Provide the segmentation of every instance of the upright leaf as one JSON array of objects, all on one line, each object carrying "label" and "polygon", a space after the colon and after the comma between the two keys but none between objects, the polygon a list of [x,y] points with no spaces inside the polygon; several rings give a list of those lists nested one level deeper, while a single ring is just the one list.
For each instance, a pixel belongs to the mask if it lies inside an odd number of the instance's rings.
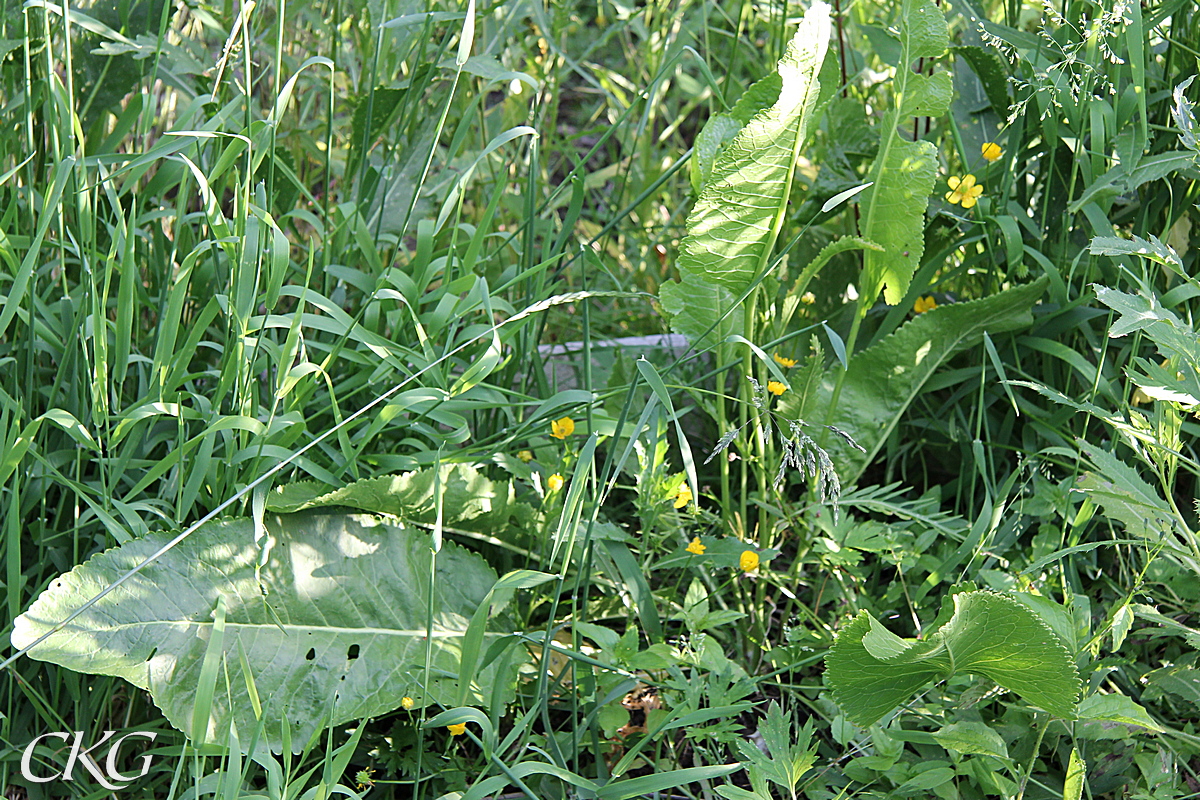
[{"label": "upright leaf", "polygon": [[[688,236],[683,240],[677,264],[682,281],[663,285],[661,293],[662,306],[672,315],[672,328],[697,342],[713,329],[716,342],[743,330],[739,301],[764,274],[784,218],[795,166],[807,135],[820,87],[817,76],[827,50],[831,29],[828,5],[818,0],[808,10],[778,67],[778,75],[762,80],[747,94],[760,108],[718,154],[688,221]],[[721,132],[705,139],[704,158],[711,158],[711,150],[718,149],[730,126],[727,119],[720,121]],[[703,179],[707,164],[699,164],[699,175]],[[739,103],[742,112],[751,110]],[[777,86],[776,94],[766,91]]]},{"label": "upright leaf", "polygon": [[863,237],[882,246],[882,252],[866,251],[862,287],[864,314],[882,288],[887,304],[895,305],[905,296],[911,279],[920,263],[924,247],[924,217],[937,172],[938,164],[935,145],[926,141],[914,141],[899,128],[917,116],[941,116],[947,112],[952,95],[952,82],[948,73],[940,72],[927,76],[913,71],[914,62],[922,58],[934,58],[943,54],[949,42],[944,14],[931,0],[904,0],[901,15],[901,52],[893,81],[895,105],[884,114],[879,152],[868,179],[874,184],[863,194],[860,231]]}]

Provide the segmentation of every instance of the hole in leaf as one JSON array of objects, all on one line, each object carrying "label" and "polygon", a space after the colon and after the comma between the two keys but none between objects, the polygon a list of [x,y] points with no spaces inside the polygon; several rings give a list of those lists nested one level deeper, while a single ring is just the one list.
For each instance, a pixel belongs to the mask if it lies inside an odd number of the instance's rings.
[{"label": "hole in leaf", "polygon": [[360,649],[359,645],[353,643],[349,648],[347,652],[347,656],[348,660],[354,660],[359,657]]},{"label": "hole in leaf", "polygon": [[310,648],[307,653],[305,657],[306,660],[311,661],[315,658],[315,648]]}]

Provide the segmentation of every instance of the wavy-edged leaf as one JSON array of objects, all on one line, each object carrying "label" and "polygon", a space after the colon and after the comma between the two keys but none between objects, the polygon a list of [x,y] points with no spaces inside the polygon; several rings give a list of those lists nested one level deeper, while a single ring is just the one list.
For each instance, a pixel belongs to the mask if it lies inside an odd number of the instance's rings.
[{"label": "wavy-edged leaf", "polygon": [[[1047,278],[1019,286],[981,300],[940,306],[909,321],[893,333],[850,359],[838,405],[831,412],[829,423],[846,432],[863,448],[863,453],[838,438],[826,436],[824,445],[832,458],[844,486],[854,484],[883,444],[905,410],[933,373],[946,359],[961,350],[979,343],[985,331],[992,335],[1024,328],[1032,323],[1031,308],[1046,289]],[[820,390],[816,408],[828,408],[837,374],[828,372]]]},{"label": "wavy-edged leaf", "polygon": [[[766,87],[779,86],[771,105],[753,116],[720,151],[688,221],[688,234],[682,243],[677,264],[681,282],[664,284],[660,296],[664,308],[672,315],[673,329],[698,342],[715,326],[715,336],[707,340],[717,343],[742,330],[738,301],[764,273],[784,218],[796,162],[805,141],[820,88],[817,77],[827,51],[831,30],[828,4],[817,0],[808,10],[778,67],[778,75],[767,79]],[[764,90],[761,82],[751,89],[751,104],[757,103]]]},{"label": "wavy-edged leaf", "polygon": [[523,519],[532,513],[528,506],[515,502],[511,483],[491,481],[469,464],[440,466],[440,480],[436,480],[433,469],[359,480],[339,489],[331,490],[323,484],[307,481],[278,486],[267,495],[266,509],[271,512],[286,513],[319,508],[342,507],[370,513],[391,515],[406,521],[433,524],[437,510],[437,490],[442,493],[443,524],[492,533],[507,527],[512,518]]},{"label": "wavy-edged leaf", "polygon": [[887,304],[896,305],[905,295],[912,277],[920,263],[924,248],[924,216],[938,171],[936,148],[931,142],[910,140],[898,128],[913,116],[941,116],[947,112],[953,93],[951,77],[944,71],[927,76],[914,72],[911,67],[919,58],[935,58],[942,55],[949,43],[944,13],[930,0],[904,0],[901,18],[901,53],[893,81],[895,104],[884,116],[880,149],[868,178],[874,185],[863,194],[860,230],[863,237],[882,246],[883,252],[868,251],[865,255],[862,285],[864,314],[882,288]]},{"label": "wavy-edged leaf", "polygon": [[[222,600],[226,608],[221,648],[233,671],[242,652],[250,666],[267,724],[264,735],[277,753],[282,747],[278,721],[286,721],[296,748],[306,743],[328,713],[330,725],[390,712],[408,695],[419,704],[453,705],[458,699],[459,649],[471,618],[496,582],[496,574],[479,556],[448,542],[438,554],[432,625],[432,684],[423,686],[432,551],[426,533],[364,515],[306,513],[266,517],[266,528],[273,541],[270,560],[255,575],[259,557],[251,519],[207,523],[28,653],[79,672],[119,676],[148,691],[171,723],[198,741],[227,728],[231,716],[240,731],[255,730],[256,722],[244,680],[217,681],[206,731],[192,730],[199,675],[214,623],[213,611]],[[172,534],[155,533],[103,552],[55,580],[26,613],[17,618],[12,636],[14,648],[28,645],[165,544]],[[490,703],[493,694],[507,695],[515,678],[494,664],[477,672],[468,694],[473,703]]]},{"label": "wavy-edged leaf", "polygon": [[[953,595],[953,615],[925,640],[904,640],[889,633],[881,638],[882,626],[864,610],[840,632],[826,659],[826,677],[836,702],[854,723],[867,728],[933,680],[968,673],[985,677],[1055,715],[1073,719],[1081,685],[1073,656],[1039,616],[1010,597],[983,591],[966,591]],[[879,659],[868,650],[866,639],[875,636],[875,651],[891,655]]]}]

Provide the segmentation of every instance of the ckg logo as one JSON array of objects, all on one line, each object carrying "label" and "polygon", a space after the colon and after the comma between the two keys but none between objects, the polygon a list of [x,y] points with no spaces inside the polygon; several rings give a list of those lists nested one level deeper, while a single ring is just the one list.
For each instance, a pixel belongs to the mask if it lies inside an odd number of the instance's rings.
[{"label": "ckg logo", "polygon": [[[91,754],[100,749],[115,735],[115,731],[104,731],[100,740],[89,747],[84,746],[84,731],[47,733],[37,737],[26,746],[22,757],[20,767],[22,778],[34,783],[48,783],[55,780],[72,781],[74,768],[79,765],[107,790],[116,791],[131,782],[147,774],[151,764],[151,755],[142,756],[142,770],[135,775],[122,774],[117,769],[117,761],[122,744],[129,738],[143,738],[153,742],[159,732],[131,732],[114,741],[108,749],[104,764],[105,772],[101,772],[99,760]],[[47,776],[34,774],[31,763],[34,750],[41,741],[56,738],[72,744],[65,768],[59,773]]]}]

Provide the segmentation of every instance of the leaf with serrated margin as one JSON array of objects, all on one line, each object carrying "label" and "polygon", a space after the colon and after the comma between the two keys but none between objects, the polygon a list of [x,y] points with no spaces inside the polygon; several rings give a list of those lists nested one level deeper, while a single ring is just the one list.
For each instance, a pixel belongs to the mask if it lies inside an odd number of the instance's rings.
[{"label": "leaf with serrated margin", "polygon": [[[853,485],[882,446],[908,406],[937,368],[952,355],[981,341],[985,331],[992,335],[1025,328],[1032,324],[1031,308],[1044,292],[1048,280],[1044,277],[1035,282],[1015,287],[981,300],[940,306],[909,321],[891,334],[850,359],[838,405],[831,411],[827,422],[848,433],[866,452],[861,452],[835,436],[825,436],[823,444],[833,461],[843,485]],[[836,368],[827,373],[817,396],[815,409],[828,409],[836,377]]]},{"label": "leaf with serrated margin", "polygon": [[[779,85],[778,93],[769,107],[755,115],[719,153],[687,223],[688,233],[682,243],[677,263],[681,281],[664,285],[660,295],[664,309],[672,315],[672,327],[695,341],[714,325],[718,328],[708,342],[722,342],[730,333],[741,332],[739,300],[765,272],[784,217],[797,159],[805,142],[820,88],[817,77],[827,51],[831,30],[828,4],[813,2],[778,66],[778,77],[765,79]],[[753,98],[760,98],[762,89],[752,88]]]},{"label": "leaf with serrated margin", "polygon": [[968,673],[985,677],[1021,696],[1026,701],[1061,717],[1073,718],[1081,687],[1073,656],[1045,623],[1028,608],[1009,597],[983,591],[966,591],[953,595],[953,615],[925,641],[910,640],[907,649],[889,648],[895,655],[885,659],[873,657],[863,641],[878,624],[864,610],[840,632],[826,659],[826,680],[835,701],[855,724],[867,728],[933,680]]},{"label": "leaf with serrated margin", "polygon": [[864,315],[882,288],[886,303],[896,305],[905,295],[912,277],[920,263],[924,248],[924,216],[937,174],[938,164],[936,147],[930,142],[909,140],[898,128],[914,116],[941,116],[947,112],[953,93],[951,78],[946,72],[937,72],[930,76],[915,73],[911,67],[917,59],[938,57],[946,50],[949,41],[944,14],[931,0],[904,0],[901,16],[901,54],[893,80],[895,106],[884,114],[879,152],[868,179],[875,184],[863,194],[860,230],[863,237],[882,246],[884,251],[865,253],[861,293],[865,300],[861,307]]},{"label": "leaf with serrated margin", "polygon": [[1131,535],[1157,540],[1175,528],[1174,515],[1165,501],[1134,469],[1110,453],[1080,439],[1076,439],[1081,451],[1098,469],[1086,473],[1077,480],[1077,488],[1086,493],[1100,506],[1104,516],[1124,524]]}]

